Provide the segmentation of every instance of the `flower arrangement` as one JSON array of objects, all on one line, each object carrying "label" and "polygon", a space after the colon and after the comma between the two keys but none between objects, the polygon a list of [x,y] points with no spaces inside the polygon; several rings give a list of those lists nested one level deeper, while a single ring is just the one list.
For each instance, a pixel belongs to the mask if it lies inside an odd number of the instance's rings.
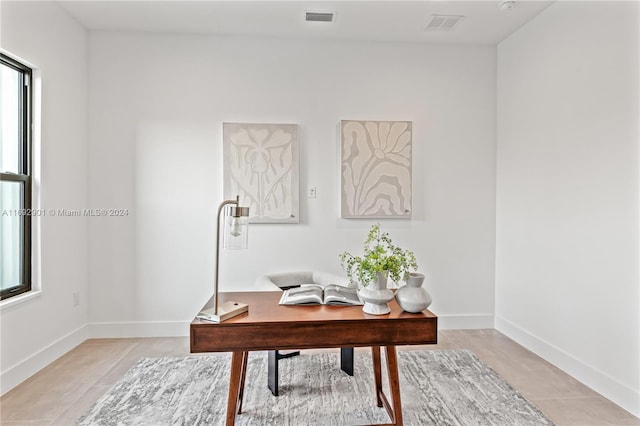
[{"label": "flower arrangement", "polygon": [[340,256],[342,268],[345,270],[351,282],[358,281],[362,286],[366,286],[377,279],[378,272],[383,272],[388,271],[388,278],[397,283],[405,278],[411,270],[415,271],[418,267],[414,253],[408,250],[395,246],[392,242],[391,238],[387,232],[382,232],[380,224],[376,224],[372,226],[364,243],[364,252],[363,256],[355,256],[348,252],[343,252]]}]

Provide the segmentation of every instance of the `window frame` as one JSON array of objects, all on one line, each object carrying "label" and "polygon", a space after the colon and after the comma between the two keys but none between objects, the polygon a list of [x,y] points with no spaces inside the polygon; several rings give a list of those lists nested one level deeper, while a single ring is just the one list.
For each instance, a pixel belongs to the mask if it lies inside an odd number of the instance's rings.
[{"label": "window frame", "polygon": [[22,90],[18,105],[20,122],[19,173],[6,173],[0,169],[0,181],[18,182],[23,184],[22,201],[25,214],[20,215],[22,222],[21,249],[21,262],[22,282],[17,286],[0,290],[0,300],[5,300],[12,297],[32,291],[32,217],[30,213],[32,209],[32,145],[33,113],[32,109],[33,101],[33,69],[0,51],[0,64],[19,72]]}]

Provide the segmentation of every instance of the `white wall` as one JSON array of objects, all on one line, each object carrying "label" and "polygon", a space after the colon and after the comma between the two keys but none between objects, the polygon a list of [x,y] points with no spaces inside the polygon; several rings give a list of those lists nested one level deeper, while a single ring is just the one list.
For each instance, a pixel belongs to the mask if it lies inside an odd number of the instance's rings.
[{"label": "white wall", "polygon": [[[339,272],[338,252],[358,249],[372,221],[339,220],[339,154],[336,126],[341,119],[413,120],[414,135],[414,219],[382,221],[397,242],[415,251],[434,301],[432,307],[445,327],[491,327],[494,313],[494,252],[497,327],[638,415],[638,136],[638,4],[556,3],[498,47],[498,112],[496,116],[496,57],[495,48],[286,41],[186,36],[93,33],[88,40],[85,32],[52,2],[1,2],[1,47],[37,65],[43,77],[42,167],[41,204],[43,208],[124,208],[130,215],[117,218],[45,218],[42,223],[42,295],[2,310],[2,392],[89,336],[186,334],[186,324],[211,293],[214,262],[214,213],[222,197],[221,125],[223,121],[299,123],[301,150],[301,193],[311,184],[319,189],[317,199],[302,198],[300,225],[253,225],[248,252],[222,253],[222,290],[250,290],[257,275],[272,271],[308,268]],[[499,122],[497,228],[496,224],[496,118]],[[90,97],[89,148],[86,144],[87,93]],[[73,291],[81,293],[80,307],[71,308]]]},{"label": "white wall", "polygon": [[221,253],[221,290],[250,290],[260,274],[291,269],[312,269],[340,272],[338,254],[345,249],[359,250],[372,221],[339,220],[339,156],[337,128],[340,119],[413,120],[414,219],[381,221],[396,242],[414,250],[434,299],[433,310],[441,315],[443,326],[492,327],[494,306],[495,172],[495,47],[446,47],[400,44],[337,43],[96,32],[90,35],[90,200],[92,207],[129,208],[130,216],[91,222],[91,326],[97,335],[127,335],[127,328],[150,334],[187,334],[186,324],[213,292],[215,211],[222,198],[222,122],[298,123],[299,127],[302,196],[309,184],[317,187],[317,199],[301,198],[301,224],[255,224],[250,229],[249,251]]},{"label": "white wall", "polygon": [[639,86],[638,45],[639,5],[635,2],[557,2],[498,46],[498,115],[496,281],[496,327],[636,415],[640,414],[640,334],[638,222]]},{"label": "white wall", "polygon": [[[87,175],[88,37],[85,31],[53,2],[0,2],[0,47],[35,66],[41,79],[41,117],[40,140],[35,147],[37,164],[36,177],[40,179],[36,184],[37,202],[42,209],[74,209],[87,207]],[[0,364],[2,393],[14,386],[84,340],[86,336],[84,329],[88,319],[88,220],[80,217],[44,217],[41,221],[40,257],[39,270],[42,281],[34,283],[42,289],[40,295],[20,303],[4,302],[0,312],[1,332]],[[73,307],[73,293],[79,293],[80,298],[78,307]]]}]

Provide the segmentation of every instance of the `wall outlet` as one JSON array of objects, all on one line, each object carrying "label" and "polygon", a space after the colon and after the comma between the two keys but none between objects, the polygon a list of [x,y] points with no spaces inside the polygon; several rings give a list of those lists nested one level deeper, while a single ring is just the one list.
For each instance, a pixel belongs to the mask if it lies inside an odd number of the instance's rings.
[{"label": "wall outlet", "polygon": [[80,300],[80,293],[78,292],[74,292],[72,295],[73,303],[73,307],[75,307],[79,306]]},{"label": "wall outlet", "polygon": [[308,198],[316,198],[316,187],[314,186],[309,186],[308,188],[307,195],[308,193]]}]

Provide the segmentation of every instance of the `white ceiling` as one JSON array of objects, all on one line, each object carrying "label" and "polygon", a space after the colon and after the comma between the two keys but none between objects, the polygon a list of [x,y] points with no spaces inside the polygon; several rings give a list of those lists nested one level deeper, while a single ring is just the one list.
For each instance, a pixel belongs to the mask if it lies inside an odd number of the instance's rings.
[{"label": "white ceiling", "polygon": [[[306,39],[386,41],[428,43],[483,44],[493,45],[498,43],[534,17],[553,2],[551,1],[516,1],[516,6],[508,10],[501,10],[499,0],[455,1],[222,1],[164,1],[142,0],[116,1],[63,1],[58,3],[89,30],[129,31],[271,37]],[[465,15],[463,19],[452,32],[424,31],[431,14]],[[336,12],[335,23],[308,23],[303,20],[306,11]]]}]

